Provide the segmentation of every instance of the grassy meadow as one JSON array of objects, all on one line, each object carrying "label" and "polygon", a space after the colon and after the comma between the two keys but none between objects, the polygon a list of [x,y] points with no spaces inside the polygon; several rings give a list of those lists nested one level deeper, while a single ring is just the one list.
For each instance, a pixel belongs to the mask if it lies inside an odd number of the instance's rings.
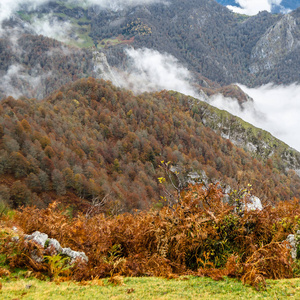
[{"label": "grassy meadow", "polygon": [[109,283],[107,279],[81,283],[69,282],[58,283],[33,279],[1,279],[2,287],[0,294],[0,299],[67,299],[134,299],[141,299],[145,300],[150,299],[300,299],[300,279],[278,280],[267,280],[267,289],[263,291],[257,291],[252,287],[243,284],[238,280],[226,278],[222,281],[215,281],[209,278],[199,277],[186,277],[188,276],[170,280],[154,277],[130,278],[125,278],[120,280],[117,285]]}]

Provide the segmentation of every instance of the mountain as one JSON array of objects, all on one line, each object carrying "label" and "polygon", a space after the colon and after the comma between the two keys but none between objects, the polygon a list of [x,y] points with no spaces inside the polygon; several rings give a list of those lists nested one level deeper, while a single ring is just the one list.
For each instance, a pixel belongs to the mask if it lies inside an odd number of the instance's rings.
[{"label": "mountain", "polygon": [[236,98],[242,108],[253,100],[233,83],[240,82],[253,86],[271,82],[284,83],[299,82],[299,9],[285,15],[274,15],[266,12],[250,17],[235,14],[213,0],[187,1],[172,0],[168,5],[157,1],[144,5],[134,5],[100,7],[95,5],[78,5],[73,2],[52,1],[32,7],[23,6],[10,18],[2,22],[0,41],[0,95],[2,99],[0,110],[0,196],[14,207],[31,204],[43,207],[58,197],[63,203],[82,209],[95,199],[108,199],[107,212],[111,214],[162,205],[159,201],[165,193],[157,178],[164,176],[161,162],[171,161],[173,170],[180,170],[182,183],[191,175],[200,179],[204,183],[219,181],[227,189],[240,189],[252,183],[254,192],[265,204],[300,196],[300,154],[268,133],[208,104],[211,96],[221,93],[226,97]]},{"label": "mountain", "polygon": [[[160,196],[165,196],[164,191],[157,178],[164,176],[160,161],[169,161],[181,172],[182,180],[190,174],[197,177],[204,182],[220,181],[227,190],[235,189],[252,184],[254,193],[265,203],[274,203],[278,201],[300,196],[300,178],[291,168],[300,169],[300,154],[267,133],[250,125],[224,111],[220,111],[199,100],[174,92],[165,91],[134,96],[130,91],[117,88],[107,81],[88,78],[64,86],[46,99],[39,101],[22,97],[18,100],[11,97],[2,100],[0,108],[0,194],[3,200],[9,202],[14,207],[31,204],[43,207],[55,198],[76,208],[83,208],[94,199],[102,199],[106,194],[109,199],[108,208],[111,213],[148,208],[153,205],[159,205]],[[238,147],[233,144],[228,138],[232,140]]]},{"label": "mountain", "polygon": [[69,47],[55,40],[39,35],[39,36],[26,33],[18,36],[13,41],[9,37],[3,37],[0,40],[0,75],[2,79],[0,86],[0,98],[10,95],[16,97],[24,96],[42,99],[61,86],[66,83],[93,74],[92,54],[88,51],[74,47]]},{"label": "mountain", "polygon": [[[37,27],[37,19],[41,22],[51,15],[54,20],[59,19],[62,26],[67,23],[70,28],[67,39],[69,43],[87,45],[95,44],[100,52],[104,53],[110,66],[119,68],[123,68],[128,65],[127,56],[124,51],[129,47],[140,48],[147,48],[170,54],[197,76],[200,74],[204,79],[199,82],[205,86],[206,78],[220,85],[226,85],[237,82],[250,86],[256,86],[272,82],[279,84],[287,84],[299,82],[299,66],[298,55],[300,42],[298,33],[300,18],[298,9],[287,15],[274,15],[266,12],[262,12],[252,17],[238,15],[230,11],[213,0],[205,0],[201,1],[191,0],[187,1],[171,0],[168,5],[156,2],[146,5],[126,6],[121,9],[111,9],[94,6],[86,8],[59,2],[53,2],[39,6],[28,13],[19,10],[19,16],[26,22]],[[261,68],[255,67],[264,57],[262,45],[267,49],[272,49],[271,65],[267,57]],[[275,39],[278,34],[289,39],[279,44]]]}]

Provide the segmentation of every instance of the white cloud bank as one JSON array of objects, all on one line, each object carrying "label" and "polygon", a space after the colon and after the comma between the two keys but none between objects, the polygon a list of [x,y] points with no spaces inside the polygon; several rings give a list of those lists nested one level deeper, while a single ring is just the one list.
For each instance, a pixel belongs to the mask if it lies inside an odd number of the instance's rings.
[{"label": "white cloud bank", "polygon": [[70,2],[84,3],[88,5],[97,5],[102,7],[117,8],[128,6],[144,5],[148,5],[154,3],[165,3],[168,1],[164,0],[67,0]]},{"label": "white cloud bank", "polygon": [[[255,88],[249,88],[243,85],[239,85],[242,90],[251,97],[255,101],[246,103],[242,111],[236,99],[226,98],[222,95],[216,95],[210,98],[208,102],[218,108],[226,110],[234,115],[238,116],[257,127],[265,130],[286,143],[290,146],[300,151],[300,85],[293,84],[288,86],[276,86],[270,84]],[[169,54],[162,54],[154,50],[145,48],[143,49],[128,49],[127,54],[129,59],[128,68],[122,73],[118,72],[113,72],[113,76],[110,77],[114,84],[132,90],[136,93],[158,91],[165,89],[168,90],[174,90],[192,96],[201,100],[207,100],[203,95],[196,90],[193,85],[194,79],[190,72],[183,66],[174,57]]]},{"label": "white cloud bank", "polygon": [[271,83],[257,88],[249,88],[243,85],[239,85],[243,90],[247,94],[254,99],[254,104],[249,103],[242,112],[237,102],[230,99],[226,99],[219,95],[213,98],[211,104],[221,109],[225,109],[231,113],[238,116],[257,127],[261,128],[268,131],[275,136],[300,152],[300,85],[293,84],[288,86],[273,86]]},{"label": "white cloud bank", "polygon": [[176,58],[169,54],[162,54],[157,51],[145,48],[141,49],[135,49],[131,48],[126,50],[126,53],[128,57],[128,68],[124,74],[116,73],[115,76],[117,79],[119,85],[131,89],[136,93],[158,91],[165,89],[168,90],[173,90],[195,97],[200,97],[192,85],[193,78],[188,69],[181,65]]},{"label": "white cloud bank", "polygon": [[6,19],[10,18],[12,15],[14,13],[19,10],[22,6],[26,4],[30,8],[32,9],[37,7],[38,6],[47,2],[49,2],[49,0],[1,0],[0,3],[0,23],[2,26],[2,22]]},{"label": "white cloud bank", "polygon": [[94,61],[95,66],[94,69],[98,78],[102,78],[106,80],[111,80],[114,85],[132,90],[133,92],[137,94],[145,92],[152,92],[164,90],[173,90],[196,98],[203,99],[203,95],[197,91],[194,85],[195,80],[189,70],[182,65],[180,63],[175,57],[167,53],[163,54],[155,50],[144,48],[140,49],[128,48],[125,51],[127,58],[125,65],[122,70],[110,67],[104,54],[98,53]]},{"label": "white cloud bank", "polygon": [[50,14],[50,15],[45,16],[42,18],[35,18],[32,23],[32,28],[37,34],[52,38],[62,42],[67,42],[70,40],[70,36],[72,33],[72,26],[71,22],[67,21],[63,22],[63,21],[58,20],[58,18]]},{"label": "white cloud bank", "polygon": [[[237,13],[249,15],[255,15],[261,11],[266,11],[271,12],[274,5],[279,6],[281,5],[282,0],[235,0],[235,1],[240,7],[228,5],[227,8]],[[283,8],[282,8],[282,12],[288,12]]]}]

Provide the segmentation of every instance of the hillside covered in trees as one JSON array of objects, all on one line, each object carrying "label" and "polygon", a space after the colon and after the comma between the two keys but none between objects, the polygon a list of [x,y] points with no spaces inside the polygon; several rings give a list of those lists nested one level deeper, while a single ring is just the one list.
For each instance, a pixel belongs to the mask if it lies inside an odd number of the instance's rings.
[{"label": "hillside covered in trees", "polygon": [[178,93],[164,91],[157,93],[147,93],[136,96],[127,90],[117,88],[108,82],[88,78],[66,85],[46,99],[39,101],[22,97],[18,100],[8,97],[1,102],[0,111],[1,136],[0,165],[0,194],[3,200],[9,202],[14,208],[23,205],[35,205],[43,207],[55,199],[59,199],[66,204],[70,204],[76,208],[85,209],[94,198],[102,199],[105,195],[109,199],[106,206],[107,212],[114,213],[148,208],[154,205],[160,205],[160,196],[164,196],[163,187],[158,183],[158,178],[164,176],[164,170],[160,167],[163,161],[168,162],[177,167],[183,177],[195,171],[204,182],[219,182],[223,185],[235,189],[243,188],[249,184],[253,185],[253,194],[261,198],[265,204],[300,196],[300,177],[292,170],[288,170],[285,162],[276,151],[270,157],[262,157],[246,152],[204,125],[203,111],[207,109],[207,104]]},{"label": "hillside covered in trees", "polygon": [[41,35],[35,35],[30,32],[26,32],[16,36],[12,41],[10,34],[0,37],[0,75],[2,78],[0,85],[0,99],[6,96],[12,96],[17,97],[24,96],[32,98],[42,99],[58,88],[67,83],[83,77],[92,76],[94,66],[92,60],[92,55],[89,51],[75,47],[70,47],[60,42]]},{"label": "hillside covered in trees", "polygon": [[[299,62],[297,54],[299,50],[299,18],[300,8],[286,15],[269,13],[265,11],[251,17],[236,14],[213,0],[204,0],[200,1],[192,0],[171,0],[168,5],[160,1],[143,5],[138,4],[133,6],[124,4],[121,8],[94,6],[85,7],[59,1],[52,1],[38,7],[36,11],[20,11],[19,16],[28,23],[33,23],[36,17],[42,18],[50,13],[64,22],[71,22],[72,30],[69,34],[76,45],[80,39],[90,42],[84,44],[90,46],[94,44],[107,55],[109,63],[114,66],[121,67],[125,64],[126,56],[123,49],[129,45],[136,49],[145,47],[164,53],[169,53],[175,57],[190,70],[222,85],[238,82],[250,86],[256,86],[272,82],[279,84],[288,84],[299,81]],[[256,65],[259,61],[260,69]]]}]

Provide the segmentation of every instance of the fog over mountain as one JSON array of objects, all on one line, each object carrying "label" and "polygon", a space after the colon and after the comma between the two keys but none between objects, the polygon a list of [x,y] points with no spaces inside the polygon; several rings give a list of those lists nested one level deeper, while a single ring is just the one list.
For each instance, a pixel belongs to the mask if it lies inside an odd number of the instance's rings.
[{"label": "fog over mountain", "polygon": [[244,109],[242,110],[236,101],[232,101],[232,99],[226,99],[220,95],[213,97],[211,104],[221,109],[226,110],[235,115],[258,127],[268,131],[289,145],[300,151],[300,138],[299,131],[300,109],[300,86],[295,84],[287,86],[276,86],[270,84],[255,88],[251,88],[241,85],[240,86],[255,102],[246,104]]},{"label": "fog over mountain", "polygon": [[[18,55],[26,51],[18,40],[23,33],[38,34],[69,43],[81,41],[82,37],[75,29],[81,26],[91,26],[85,37],[95,43],[97,50],[105,59],[107,65],[103,70],[103,65],[94,66],[101,74],[97,77],[109,79],[118,86],[130,89],[137,93],[165,90],[174,90],[203,100],[205,98],[199,87],[219,88],[227,84],[238,82],[243,90],[254,99],[254,103],[243,104],[244,109],[240,110],[240,104],[221,95],[206,100],[221,108],[225,108],[258,126],[267,130],[300,151],[300,143],[295,132],[297,127],[299,98],[295,92],[300,88],[292,82],[299,82],[298,54],[299,50],[299,10],[285,16],[274,16],[265,12],[250,18],[236,19],[235,15],[211,0],[199,1],[127,0],[129,1],[88,0],[84,1],[70,0],[65,1],[71,8],[53,0],[16,0],[12,1],[4,0],[0,2],[0,23],[22,10],[33,14],[19,22],[21,30],[18,34],[2,30],[2,37],[8,36],[9,44],[15,59],[2,59],[8,64],[3,68],[1,88],[5,95],[21,96],[26,88],[30,89],[29,96],[41,98],[48,94],[42,91],[42,84],[48,83],[53,74],[50,64],[45,71],[41,66],[49,55],[45,55],[36,66],[24,64],[25,56],[18,59]],[[272,11],[273,7],[283,5],[283,1],[256,1],[238,0],[239,7],[230,7],[236,12],[250,15],[254,15],[262,10]],[[88,61],[80,70],[80,76],[94,76],[91,70],[92,61]],[[277,36],[283,41],[280,45],[272,39]],[[77,73],[74,71],[68,79],[63,77],[64,84]],[[48,92],[57,87],[54,82]],[[52,48],[46,53],[57,53]],[[134,8],[140,4],[146,5],[142,8]],[[100,5],[104,10],[92,8]],[[56,4],[47,8],[46,3]],[[59,52],[65,53],[65,49],[61,48]],[[267,48],[269,55],[263,55]],[[247,85],[257,86],[250,89]],[[277,106],[280,112],[278,117]],[[58,72],[55,77],[60,77]],[[78,23],[73,22],[78,19]]]},{"label": "fog over mountain", "polygon": [[255,101],[244,103],[242,108],[236,99],[227,98],[220,94],[210,97],[203,98],[203,94],[198,91],[195,87],[195,79],[192,74],[184,67],[172,56],[168,54],[163,54],[153,50],[145,48],[136,50],[132,48],[126,51],[128,58],[127,66],[124,72],[114,71],[114,76],[110,79],[115,85],[127,88],[132,90],[136,93],[149,92],[165,90],[173,90],[206,101],[220,109],[226,110],[234,115],[238,116],[250,123],[269,132],[289,145],[300,151],[300,136],[298,133],[299,129],[300,111],[300,85],[295,84],[284,86],[270,84],[255,88],[250,88],[244,85],[238,86]]},{"label": "fog over mountain", "polygon": [[[140,5],[141,4],[146,5],[154,3],[165,3],[168,1],[162,0],[81,0],[66,0],[62,2],[72,4],[76,4],[85,7],[93,5],[97,5],[102,7],[111,9],[116,10],[123,9],[124,7]],[[47,3],[54,2],[58,2],[54,0],[1,0],[0,5],[0,24],[4,20],[8,18],[14,13],[19,10],[25,7],[27,10],[31,10],[35,9],[39,6]]]},{"label": "fog over mountain", "polygon": [[128,58],[127,65],[122,73],[118,70],[114,72],[114,77],[111,79],[115,85],[123,87],[131,90],[138,94],[145,92],[151,92],[164,90],[174,90],[184,94],[199,98],[200,98],[200,95],[193,84],[195,80],[192,75],[176,58],[169,54],[160,52],[146,48],[139,49],[127,48],[126,53]]},{"label": "fog over mountain", "polygon": [[[288,14],[271,14],[273,2],[240,1],[241,10],[267,9],[253,16],[248,16],[235,13],[213,0],[133,0],[124,1],[92,0],[80,1],[16,0],[0,2],[0,197],[5,190],[6,201],[11,201],[14,207],[28,203],[45,208],[53,199],[63,199],[65,204],[88,205],[90,201],[110,195],[111,205],[119,211],[131,212],[135,209],[147,209],[159,200],[164,192],[156,179],[163,176],[160,161],[170,161],[179,171],[184,183],[191,174],[204,182],[221,182],[228,191],[253,183],[253,193],[263,201],[274,202],[300,196],[300,137],[298,133],[300,114],[300,8]],[[27,193],[21,200],[14,197],[15,186],[21,185]]]},{"label": "fog over mountain", "polygon": [[[261,11],[266,11],[271,12],[274,5],[280,5],[281,1],[282,0],[236,0],[236,2],[239,6],[226,5],[228,6],[226,7],[237,13],[249,15],[255,15]],[[284,11],[288,11],[287,10],[283,8]]]}]

